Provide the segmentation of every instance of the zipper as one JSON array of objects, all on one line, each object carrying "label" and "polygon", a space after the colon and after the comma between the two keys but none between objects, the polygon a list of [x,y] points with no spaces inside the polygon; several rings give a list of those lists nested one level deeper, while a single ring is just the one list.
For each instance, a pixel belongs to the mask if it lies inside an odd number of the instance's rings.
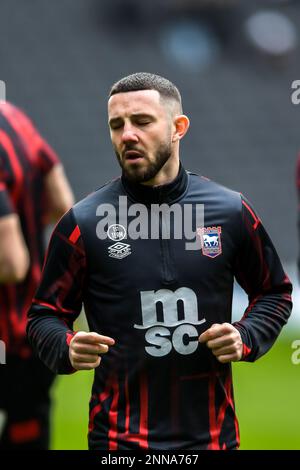
[{"label": "zipper", "polygon": [[[168,285],[173,284],[177,280],[175,263],[174,260],[174,256],[172,256],[172,250],[170,238],[173,232],[170,226],[170,237],[163,239],[162,234],[167,232],[166,230],[167,226],[166,215],[164,213],[160,213],[159,222],[159,228],[160,248],[162,267],[162,280],[164,284]],[[169,222],[170,224],[170,217]]]}]

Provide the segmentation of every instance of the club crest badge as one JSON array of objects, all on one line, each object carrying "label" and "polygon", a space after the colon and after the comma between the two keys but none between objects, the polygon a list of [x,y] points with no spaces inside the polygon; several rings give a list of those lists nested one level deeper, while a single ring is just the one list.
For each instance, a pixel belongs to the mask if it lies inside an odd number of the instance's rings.
[{"label": "club crest badge", "polygon": [[222,254],[222,250],[221,235],[222,230],[220,226],[215,227],[197,228],[197,232],[200,237],[202,250],[202,254],[207,257],[214,258]]}]

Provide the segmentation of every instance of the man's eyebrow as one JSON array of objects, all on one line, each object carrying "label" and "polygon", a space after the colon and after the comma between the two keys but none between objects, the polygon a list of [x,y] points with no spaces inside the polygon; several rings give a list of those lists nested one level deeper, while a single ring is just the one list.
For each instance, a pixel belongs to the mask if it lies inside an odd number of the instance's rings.
[{"label": "man's eyebrow", "polygon": [[136,117],[144,117],[153,119],[154,117],[153,115],[148,113],[143,112],[140,112],[136,113],[132,113],[131,116]]}]

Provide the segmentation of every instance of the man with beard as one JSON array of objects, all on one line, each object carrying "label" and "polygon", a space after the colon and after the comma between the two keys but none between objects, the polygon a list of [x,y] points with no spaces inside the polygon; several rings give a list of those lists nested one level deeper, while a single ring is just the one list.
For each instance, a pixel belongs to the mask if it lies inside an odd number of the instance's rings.
[{"label": "man with beard", "polygon": [[[234,405],[231,369],[231,361],[254,361],[269,350],[291,313],[291,284],[284,272],[275,249],[260,220],[248,201],[242,195],[183,169],[179,156],[179,144],[189,128],[189,119],[183,113],[179,91],[169,80],[149,73],[136,73],[120,80],[111,89],[108,104],[109,127],[112,143],[122,170],[122,176],[106,185],[74,206],[61,220],[55,229],[51,239],[42,279],[29,313],[28,336],[41,359],[55,373],[66,374],[79,370],[96,369],[90,405],[89,448],[103,450],[147,449],[154,450],[211,449],[236,449],[239,445],[239,434]],[[164,210],[158,219],[158,236],[131,236],[129,226],[137,205],[144,214],[142,230],[147,226],[148,216],[153,207],[162,206],[169,208],[177,208],[177,216],[167,222]],[[231,324],[232,291],[234,276],[249,295],[249,306],[239,322]],[[178,227],[188,222],[177,217],[184,206],[188,206],[198,233],[198,249],[187,249],[186,236],[176,237]],[[73,332],[73,323],[80,313],[83,303],[91,332]],[[121,214],[120,196],[127,201],[128,211],[126,226],[120,222]],[[197,225],[195,206],[204,204],[204,224]],[[115,223],[101,224],[112,207],[116,215]],[[105,227],[105,238],[99,227]]]}]

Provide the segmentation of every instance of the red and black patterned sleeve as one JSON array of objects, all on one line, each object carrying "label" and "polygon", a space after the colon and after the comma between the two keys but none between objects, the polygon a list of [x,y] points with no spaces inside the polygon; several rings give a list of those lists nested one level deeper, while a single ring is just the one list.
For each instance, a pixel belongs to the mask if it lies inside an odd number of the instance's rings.
[{"label": "red and black patterned sleeve", "polygon": [[244,344],[243,360],[252,362],[267,352],[272,346],[289,317],[292,309],[292,303],[291,299],[292,287],[291,283],[284,271],[274,246],[255,211],[248,201],[242,195],[242,224],[241,243],[235,266],[235,277],[247,294],[249,299],[249,305],[240,321],[233,323],[240,333]]},{"label": "red and black patterned sleeve", "polygon": [[54,166],[59,163],[60,163],[60,161],[57,154],[56,153],[48,143],[42,138],[40,138],[40,143],[38,149],[39,162],[40,168],[43,174],[47,174],[52,168]]},{"label": "red and black patterned sleeve", "polygon": [[80,314],[82,306],[82,301],[86,270],[86,260],[84,247],[81,234],[72,210],[65,214],[54,229],[49,245],[42,274],[42,279],[28,314],[27,336],[30,342],[40,358],[53,372],[62,374],[74,372],[69,359],[69,343],[74,334],[73,327],[73,322]]}]

